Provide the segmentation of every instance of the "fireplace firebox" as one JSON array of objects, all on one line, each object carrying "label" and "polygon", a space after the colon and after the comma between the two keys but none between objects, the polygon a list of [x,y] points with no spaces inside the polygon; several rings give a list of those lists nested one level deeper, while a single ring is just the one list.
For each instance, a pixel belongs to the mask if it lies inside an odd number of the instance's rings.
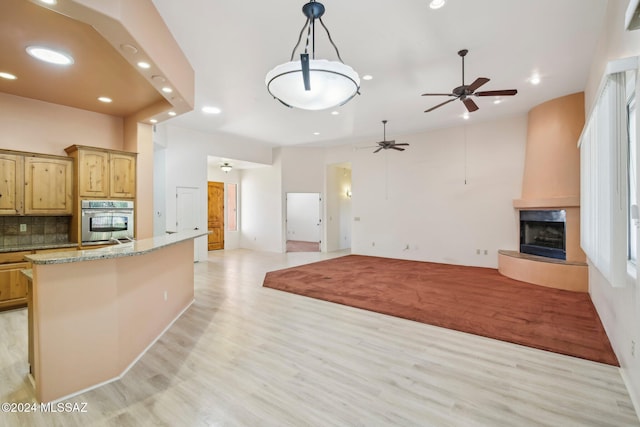
[{"label": "fireplace firebox", "polygon": [[566,260],[566,235],[565,237],[566,214],[565,210],[520,210],[520,252],[523,253],[558,259]]}]

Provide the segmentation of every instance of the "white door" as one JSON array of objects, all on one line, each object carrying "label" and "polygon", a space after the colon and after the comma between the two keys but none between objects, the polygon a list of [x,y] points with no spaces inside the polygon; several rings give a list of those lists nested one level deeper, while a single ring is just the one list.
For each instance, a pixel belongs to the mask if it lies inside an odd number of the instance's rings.
[{"label": "white door", "polygon": [[310,242],[321,242],[321,198],[319,193],[286,193],[286,200],[287,240]]},{"label": "white door", "polygon": [[[199,228],[198,221],[198,214],[199,210],[198,201],[199,188],[189,187],[176,187],[176,231],[181,232],[179,231],[195,230]],[[194,261],[199,261],[199,242],[200,238],[194,240]]]}]

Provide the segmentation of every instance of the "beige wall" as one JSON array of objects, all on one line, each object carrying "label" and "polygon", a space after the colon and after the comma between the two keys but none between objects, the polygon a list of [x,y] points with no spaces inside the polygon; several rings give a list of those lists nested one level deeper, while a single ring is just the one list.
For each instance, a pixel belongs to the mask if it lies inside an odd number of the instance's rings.
[{"label": "beige wall", "polygon": [[107,115],[2,93],[0,95],[0,149],[6,149],[66,156],[64,148],[74,144],[129,151],[138,153],[137,166],[137,191],[136,224],[137,238],[145,238],[153,236],[153,143],[152,126],[136,122],[134,118],[128,120],[126,128],[122,118]]},{"label": "beige wall", "polygon": [[522,199],[542,199],[572,196],[578,196],[580,189],[580,155],[577,143],[585,121],[584,116],[584,94],[581,92],[548,101],[531,109],[528,116],[528,128],[522,194]]},{"label": "beige wall", "polygon": [[119,377],[183,310],[191,304],[194,297],[193,242],[189,239],[143,255],[63,264],[34,264],[33,298],[34,328],[34,362],[36,374],[36,399],[45,402],[55,400]]},{"label": "beige wall", "polygon": [[86,145],[119,150],[123,150],[123,122],[121,118],[11,95],[0,92],[0,148],[65,156],[64,148],[73,144]]}]

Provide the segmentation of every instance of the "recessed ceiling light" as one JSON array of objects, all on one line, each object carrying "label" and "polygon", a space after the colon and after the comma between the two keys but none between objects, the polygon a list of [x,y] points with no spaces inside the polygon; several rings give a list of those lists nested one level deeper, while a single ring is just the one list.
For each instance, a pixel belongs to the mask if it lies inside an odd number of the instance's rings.
[{"label": "recessed ceiling light", "polygon": [[112,99],[108,97],[102,96],[100,97],[98,97],[98,99],[100,102],[107,103],[111,103],[112,101]]},{"label": "recessed ceiling light", "polygon": [[497,98],[492,102],[495,104],[499,104],[503,101],[502,100],[501,98]]},{"label": "recessed ceiling light", "polygon": [[42,61],[58,65],[69,65],[74,63],[73,58],[69,55],[65,53],[40,46],[28,46],[26,49],[27,53],[33,57]]},{"label": "recessed ceiling light", "polygon": [[339,111],[333,111],[332,110],[331,115],[338,115],[340,114]]},{"label": "recessed ceiling light", "polygon": [[533,74],[529,80],[531,84],[536,85],[540,83],[541,82],[541,78],[539,74]]},{"label": "recessed ceiling light", "polygon": [[6,79],[9,80],[14,80],[18,78],[14,75],[6,72],[0,72],[0,78]]},{"label": "recessed ceiling light", "polygon": [[57,0],[40,0],[42,3],[50,5],[53,5],[57,4]]},{"label": "recessed ceiling light", "polygon": [[469,113],[467,112],[465,112],[462,116],[462,117],[464,120],[468,120],[470,117]]},{"label": "recessed ceiling light", "polygon": [[139,68],[148,69],[152,66],[148,63],[144,61],[139,61],[137,64]]},{"label": "recessed ceiling light", "polygon": [[156,119],[150,119],[149,122],[154,124],[158,122],[158,120]]},{"label": "recessed ceiling light", "polygon": [[444,6],[446,2],[445,0],[432,0],[429,5],[431,9],[438,9]]},{"label": "recessed ceiling light", "polygon": [[129,54],[134,55],[138,53],[138,48],[133,45],[126,43],[120,45],[121,50]]},{"label": "recessed ceiling light", "polygon": [[363,75],[362,79],[365,80],[372,80],[373,78],[373,76],[371,75],[366,74],[368,75]]},{"label": "recessed ceiling light", "polygon": [[320,135],[320,132],[316,132],[318,131],[314,132],[313,131],[313,135],[317,135],[316,136]]},{"label": "recessed ceiling light", "polygon": [[202,112],[209,114],[219,114],[221,113],[221,109],[213,106],[205,106],[202,108]]},{"label": "recessed ceiling light", "polygon": [[172,111],[171,110],[168,114],[171,116],[176,116],[176,112]]},{"label": "recessed ceiling light", "polygon": [[173,91],[172,88],[168,87],[163,87],[162,90],[164,93],[171,93]]}]

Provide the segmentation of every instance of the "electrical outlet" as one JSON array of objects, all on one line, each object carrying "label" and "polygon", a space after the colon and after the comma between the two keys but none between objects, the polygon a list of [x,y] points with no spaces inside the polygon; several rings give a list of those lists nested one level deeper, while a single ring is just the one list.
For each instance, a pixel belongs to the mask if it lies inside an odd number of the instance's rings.
[{"label": "electrical outlet", "polygon": [[27,224],[20,224],[19,227],[19,231],[22,232],[26,232],[27,230]]},{"label": "electrical outlet", "polygon": [[480,249],[476,249],[476,253],[478,256],[481,252],[481,250]]},{"label": "electrical outlet", "polygon": [[375,242],[372,242],[372,247],[375,247]]},{"label": "electrical outlet", "polygon": [[488,255],[488,251],[486,248],[484,251],[484,255]]},{"label": "electrical outlet", "polygon": [[404,250],[409,250],[410,249],[410,245],[408,244],[406,244]]},{"label": "electrical outlet", "polygon": [[167,301],[168,299],[168,291],[165,290],[164,293],[164,301]]}]

